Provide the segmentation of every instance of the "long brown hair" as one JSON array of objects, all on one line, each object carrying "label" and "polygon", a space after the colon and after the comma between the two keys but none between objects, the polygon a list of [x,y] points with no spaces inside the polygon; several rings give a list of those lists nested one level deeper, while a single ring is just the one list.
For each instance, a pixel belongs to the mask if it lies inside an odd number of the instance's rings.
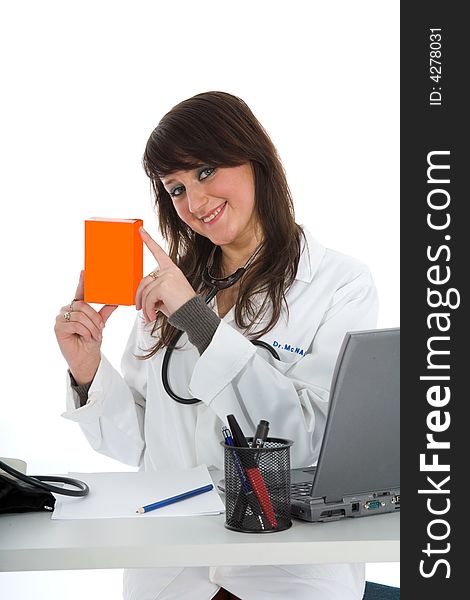
[{"label": "long brown hair", "polygon": [[[243,100],[226,92],[212,91],[193,96],[172,108],[161,120],[150,136],[143,157],[143,166],[151,182],[161,234],[168,244],[170,257],[182,271],[194,289],[202,293],[206,291],[201,285],[201,275],[214,246],[210,240],[195,232],[178,217],[171,198],[159,179],[176,171],[193,169],[205,165],[213,167],[230,167],[250,163],[254,173],[256,215],[262,228],[264,244],[261,251],[241,280],[235,311],[235,323],[248,334],[263,321],[263,326],[252,339],[257,339],[274,327],[280,316],[283,302],[287,310],[285,294],[295,279],[300,255],[302,230],[295,222],[293,202],[281,161],[269,136]],[[150,358],[161,348],[174,345],[177,330],[169,324],[165,316],[159,312],[152,333],[159,332],[157,343],[144,358]],[[220,276],[218,251],[211,272]],[[255,295],[262,301],[255,302]]]}]

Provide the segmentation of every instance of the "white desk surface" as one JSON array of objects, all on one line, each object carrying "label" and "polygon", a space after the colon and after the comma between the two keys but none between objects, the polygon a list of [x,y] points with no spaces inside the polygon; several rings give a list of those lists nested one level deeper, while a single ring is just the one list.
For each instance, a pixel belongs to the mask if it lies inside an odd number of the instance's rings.
[{"label": "white desk surface", "polygon": [[50,520],[50,513],[40,512],[0,516],[0,571],[16,571],[129,568],[167,566],[200,566],[322,563],[335,562],[380,562],[399,561],[400,514],[396,513],[358,518],[348,518],[327,523],[307,523],[294,519],[292,527],[282,532],[255,534],[234,532],[224,527],[225,515],[192,517],[107,519],[97,520]]}]

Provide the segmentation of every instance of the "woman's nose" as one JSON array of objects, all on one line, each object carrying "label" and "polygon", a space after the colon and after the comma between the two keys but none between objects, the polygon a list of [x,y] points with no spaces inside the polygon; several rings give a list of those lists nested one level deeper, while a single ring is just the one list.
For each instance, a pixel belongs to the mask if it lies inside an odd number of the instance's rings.
[{"label": "woman's nose", "polygon": [[196,185],[186,190],[188,201],[188,206],[191,213],[199,218],[204,215],[204,208],[207,203],[208,199],[206,195],[203,190]]}]

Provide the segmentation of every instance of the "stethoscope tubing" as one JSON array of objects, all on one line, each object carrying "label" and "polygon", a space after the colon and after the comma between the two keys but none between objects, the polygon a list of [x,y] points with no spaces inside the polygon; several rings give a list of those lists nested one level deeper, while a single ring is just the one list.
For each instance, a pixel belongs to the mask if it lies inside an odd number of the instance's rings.
[{"label": "stethoscope tubing", "polygon": [[[52,476],[28,476],[1,461],[0,462],[0,468],[10,475],[34,487],[40,488],[53,493],[70,496],[79,497],[86,496],[89,492],[89,488],[86,483],[73,478]],[[43,482],[51,482],[60,483],[73,486],[79,489],[75,490],[54,486]]]},{"label": "stethoscope tubing", "polygon": [[[196,398],[183,398],[177,395],[171,388],[168,377],[168,372],[170,360],[173,350],[173,348],[167,347],[163,357],[161,374],[162,376],[162,384],[167,394],[174,400],[179,403],[187,405],[192,405],[201,402],[201,400]],[[271,353],[271,355],[277,360],[281,360],[275,349],[267,343],[261,340],[251,340],[252,343],[257,346],[262,347]],[[215,285],[205,299],[207,305],[216,295],[219,290]],[[183,331],[179,332],[174,340],[173,344],[175,347],[183,332]]]}]

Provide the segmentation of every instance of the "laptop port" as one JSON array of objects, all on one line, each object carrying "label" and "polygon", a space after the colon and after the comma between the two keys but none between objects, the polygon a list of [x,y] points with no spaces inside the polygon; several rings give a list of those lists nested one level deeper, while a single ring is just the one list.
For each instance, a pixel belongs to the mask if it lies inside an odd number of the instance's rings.
[{"label": "laptop port", "polygon": [[369,510],[378,509],[386,505],[384,504],[386,503],[379,501],[381,500],[374,500],[372,501],[368,501],[364,504],[364,508]]},{"label": "laptop port", "polygon": [[356,502],[352,504],[352,512],[358,512],[360,509],[360,503],[358,502]]},{"label": "laptop port", "polygon": [[400,495],[398,494],[391,498],[391,503],[394,504],[400,505]]},{"label": "laptop port", "polygon": [[345,510],[343,509],[330,509],[332,510],[327,510],[322,512],[320,516],[322,518],[339,518],[345,516]]}]

